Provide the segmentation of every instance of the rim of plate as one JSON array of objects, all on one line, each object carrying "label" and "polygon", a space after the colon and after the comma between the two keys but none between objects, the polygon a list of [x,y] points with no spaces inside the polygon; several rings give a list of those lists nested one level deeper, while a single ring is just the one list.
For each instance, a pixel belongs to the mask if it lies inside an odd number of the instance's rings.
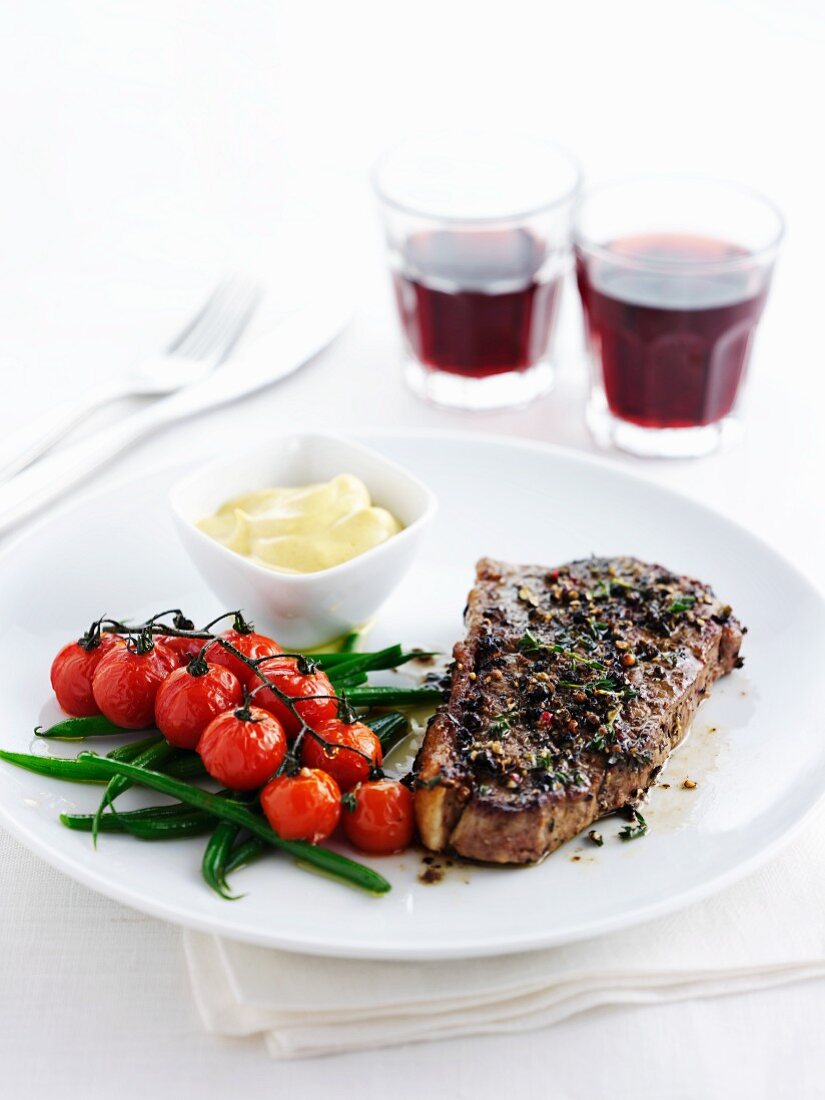
[{"label": "rim of plate", "polygon": [[[463,943],[415,946],[407,941],[365,946],[363,942],[339,940],[333,945],[318,940],[264,933],[242,921],[229,929],[221,919],[180,912],[173,903],[157,901],[108,879],[105,873],[90,869],[57,850],[11,815],[0,799],[0,821],[14,837],[56,869],[100,893],[144,913],[186,927],[253,944],[317,956],[380,960],[417,961],[487,957],[528,952],[585,940],[625,928],[634,927],[688,907],[747,877],[785,848],[825,803],[825,784],[784,831],[747,858],[690,889],[674,892],[660,901],[555,932],[526,934],[518,937],[467,939]],[[466,441],[548,454],[560,459],[608,471],[658,494],[684,501],[717,523],[756,544],[804,587],[825,621],[825,598],[798,567],[742,525],[683,492],[666,488],[637,471],[629,471],[604,457],[537,440],[519,440],[473,431],[426,429],[359,429],[350,434],[359,441],[403,438],[409,440],[438,438],[451,443]],[[86,491],[31,523],[0,551],[0,564],[55,521],[126,484],[168,474],[189,464],[163,463],[139,474],[125,475],[100,488]]]}]

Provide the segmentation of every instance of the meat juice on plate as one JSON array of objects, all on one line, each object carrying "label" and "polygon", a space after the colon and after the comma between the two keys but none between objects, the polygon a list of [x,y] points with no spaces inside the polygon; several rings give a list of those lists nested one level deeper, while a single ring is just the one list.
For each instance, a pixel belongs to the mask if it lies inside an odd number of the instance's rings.
[{"label": "meat juice on plate", "polygon": [[611,261],[577,255],[577,275],[591,351],[600,368],[608,408],[614,416],[647,428],[681,428],[714,424],[731,413],[746,369],[753,335],[767,296],[767,280],[754,273],[752,265],[723,262],[748,259],[748,251],[720,240],[690,235],[643,235],[610,242]]},{"label": "meat juice on plate", "polygon": [[547,254],[540,240],[526,230],[438,230],[416,234],[406,241],[400,269],[394,272],[395,289],[406,337],[413,355],[429,368],[475,379],[506,372],[526,370],[547,355],[559,298],[559,275],[548,277],[543,271]]}]

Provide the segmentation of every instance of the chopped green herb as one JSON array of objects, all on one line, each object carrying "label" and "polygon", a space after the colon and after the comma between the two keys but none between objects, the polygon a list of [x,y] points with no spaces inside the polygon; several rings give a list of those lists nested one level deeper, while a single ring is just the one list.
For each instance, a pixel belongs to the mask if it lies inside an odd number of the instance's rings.
[{"label": "chopped green herb", "polygon": [[607,623],[600,622],[591,617],[587,617],[585,621],[587,629],[591,637],[595,641],[600,641],[602,634],[607,632],[610,628]]},{"label": "chopped green herb", "polygon": [[588,751],[596,751],[600,752],[606,750],[606,738],[604,733],[600,731],[597,731],[588,743],[586,747]]},{"label": "chopped green herb", "polygon": [[603,670],[607,667],[604,663],[598,660],[584,657],[572,651],[564,649],[558,646],[552,647],[556,652],[560,653],[573,661],[587,666],[597,670]]},{"label": "chopped green herb", "polygon": [[543,643],[534,635],[532,631],[528,630],[523,635],[518,644],[521,651],[527,653],[550,652],[562,655],[573,661],[601,671],[606,667],[603,662],[588,658],[566,648],[559,644]]},{"label": "chopped green herb", "polygon": [[511,728],[516,712],[512,709],[492,717],[488,725],[488,729],[490,733],[496,734],[505,732]]},{"label": "chopped green herb", "polygon": [[553,780],[566,787],[577,785],[583,781],[582,773],[576,770],[571,773],[563,770],[558,770],[552,773]]},{"label": "chopped green herb", "polygon": [[604,840],[602,834],[595,830],[590,830],[587,835],[587,838],[595,845],[599,847],[603,846]]},{"label": "chopped green herb", "polygon": [[647,822],[639,811],[635,809],[634,814],[634,824],[630,824],[623,827],[618,834],[619,839],[626,841],[636,839],[645,835],[648,830]]},{"label": "chopped green herb", "polygon": [[353,791],[348,791],[342,795],[341,802],[344,809],[348,812],[354,812],[356,808],[356,798]]},{"label": "chopped green herb", "polygon": [[609,678],[601,678],[587,685],[590,690],[598,692],[614,693],[618,691],[618,686],[616,682]]},{"label": "chopped green herb", "polygon": [[672,602],[667,611],[672,614],[682,613],[688,610],[696,603],[697,597],[692,595],[685,595]]},{"label": "chopped green herb", "polygon": [[542,769],[547,771],[548,777],[552,783],[567,787],[578,785],[582,782],[584,777],[580,771],[576,770],[569,772],[562,769],[552,770],[553,758],[548,754],[536,758],[534,767]]},{"label": "chopped green herb", "polygon": [[518,644],[519,648],[525,652],[530,652],[541,649],[542,645],[533,632],[528,629],[522,636]]}]

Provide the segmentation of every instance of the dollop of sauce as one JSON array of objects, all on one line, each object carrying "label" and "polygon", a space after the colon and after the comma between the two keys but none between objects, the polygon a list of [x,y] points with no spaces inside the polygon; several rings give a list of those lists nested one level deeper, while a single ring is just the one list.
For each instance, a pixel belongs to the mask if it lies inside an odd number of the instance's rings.
[{"label": "dollop of sauce", "polygon": [[308,573],[320,571],[345,562],[384,542],[403,528],[389,511],[372,503],[367,485],[351,474],[342,474],[324,483],[298,487],[274,488],[254,491],[227,501],[213,514],[197,522],[198,528],[228,548],[268,568],[285,573]]}]

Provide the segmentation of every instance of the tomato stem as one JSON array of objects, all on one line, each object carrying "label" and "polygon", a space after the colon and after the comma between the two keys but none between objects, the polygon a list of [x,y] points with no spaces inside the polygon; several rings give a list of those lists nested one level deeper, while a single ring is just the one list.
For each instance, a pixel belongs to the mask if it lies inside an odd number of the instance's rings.
[{"label": "tomato stem", "polygon": [[194,677],[200,677],[205,675],[209,672],[209,667],[205,659],[203,649],[189,659],[186,667],[189,674]]},{"label": "tomato stem", "polygon": [[347,724],[351,724],[356,721],[356,715],[347,697],[346,692],[342,690],[338,700],[338,718]]},{"label": "tomato stem", "polygon": [[[183,611],[179,608],[171,608],[157,613],[150,617],[144,625],[148,626],[153,624],[158,620],[167,615],[173,615],[175,624],[177,626],[176,620],[181,620],[186,624],[191,622],[183,616]],[[189,629],[194,629],[194,624],[190,624]],[[188,629],[184,626],[181,626],[180,629]]]},{"label": "tomato stem", "polygon": [[223,613],[205,625],[204,630],[205,632],[209,632],[213,626],[225,619],[231,617],[237,622],[238,615],[242,617],[242,613],[240,609],[235,609]]},{"label": "tomato stem", "polygon": [[241,610],[235,612],[233,628],[238,634],[245,635],[254,633],[254,624],[246,620]]},{"label": "tomato stem", "polygon": [[146,627],[138,633],[134,648],[134,652],[138,655],[144,655],[152,651],[154,647],[153,635],[150,628]]},{"label": "tomato stem", "polygon": [[78,639],[78,645],[83,649],[87,651],[91,651],[99,647],[101,643],[101,627],[102,619],[99,619],[92,623],[88,630]]},{"label": "tomato stem", "polygon": [[234,711],[234,716],[239,720],[244,722],[255,723],[261,719],[253,715],[250,706],[251,697],[245,690],[244,695],[244,701],[241,707]]}]

